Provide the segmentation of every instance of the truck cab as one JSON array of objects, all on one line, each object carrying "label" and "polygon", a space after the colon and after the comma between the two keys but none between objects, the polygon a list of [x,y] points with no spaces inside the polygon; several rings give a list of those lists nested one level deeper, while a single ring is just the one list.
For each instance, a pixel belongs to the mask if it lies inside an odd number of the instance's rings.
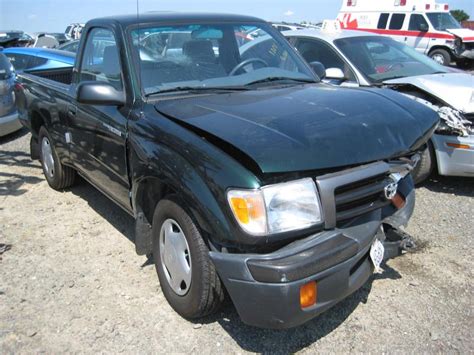
[{"label": "truck cab", "polygon": [[382,0],[375,2],[367,0],[344,0],[338,16],[341,27],[347,29],[367,31],[391,37],[429,56],[440,64],[447,65],[454,61],[461,65],[472,63],[474,59],[474,31],[467,29],[463,29],[450,13],[448,4],[437,3],[433,0]]}]

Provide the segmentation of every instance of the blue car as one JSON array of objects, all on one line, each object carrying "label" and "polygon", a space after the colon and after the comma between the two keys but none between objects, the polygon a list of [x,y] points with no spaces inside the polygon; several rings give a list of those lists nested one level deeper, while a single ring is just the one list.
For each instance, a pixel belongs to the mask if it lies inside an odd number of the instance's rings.
[{"label": "blue car", "polygon": [[47,70],[51,69],[73,67],[75,60],[75,54],[68,52],[59,50],[44,48],[18,47],[11,47],[3,50],[3,52],[10,60],[17,71],[30,70]]}]

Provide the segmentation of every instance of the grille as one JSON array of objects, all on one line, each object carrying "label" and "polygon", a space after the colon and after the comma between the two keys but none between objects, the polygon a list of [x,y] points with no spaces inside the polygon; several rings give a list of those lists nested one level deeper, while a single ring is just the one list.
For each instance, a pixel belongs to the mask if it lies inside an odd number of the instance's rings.
[{"label": "grille", "polygon": [[350,219],[388,205],[390,202],[385,198],[384,191],[385,186],[392,182],[387,174],[380,174],[375,176],[361,180],[345,185],[339,187],[335,189],[336,221],[338,222]]}]

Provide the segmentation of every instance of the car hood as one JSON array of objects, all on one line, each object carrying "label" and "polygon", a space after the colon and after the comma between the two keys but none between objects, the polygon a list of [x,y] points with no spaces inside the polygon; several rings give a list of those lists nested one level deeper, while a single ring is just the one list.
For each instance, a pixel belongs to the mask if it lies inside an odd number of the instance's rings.
[{"label": "car hood", "polygon": [[474,31],[470,29],[465,28],[462,28],[458,29],[447,29],[446,31],[462,39],[464,43],[465,42],[474,42]]},{"label": "car hood", "polygon": [[336,88],[320,84],[255,90],[225,94],[191,96],[169,100],[161,100],[154,104],[158,112],[200,134],[224,150],[230,145],[254,161],[263,173],[305,171],[350,166],[386,159],[408,154],[426,141],[438,122],[438,117],[435,112],[391,90]]},{"label": "car hood", "polygon": [[436,97],[453,108],[465,113],[474,113],[474,103],[472,100],[474,93],[474,76],[463,73],[447,73],[443,74],[438,74],[417,76],[407,77],[384,81],[384,84],[394,85],[395,84],[407,84],[412,85]]}]

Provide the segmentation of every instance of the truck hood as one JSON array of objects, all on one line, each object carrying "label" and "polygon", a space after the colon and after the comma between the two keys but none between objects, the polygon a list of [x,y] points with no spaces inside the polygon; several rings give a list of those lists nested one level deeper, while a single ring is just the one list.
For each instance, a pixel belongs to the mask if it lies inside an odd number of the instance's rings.
[{"label": "truck hood", "polygon": [[447,29],[446,31],[462,39],[463,42],[474,42],[474,31],[470,29],[464,28],[460,28],[462,29]]},{"label": "truck hood", "polygon": [[384,83],[389,85],[398,84],[402,85],[407,84],[412,85],[436,97],[453,108],[465,113],[474,113],[474,102],[471,101],[474,93],[474,76],[463,73],[447,73],[443,74],[439,74],[416,76],[407,77],[384,81]]},{"label": "truck hood", "polygon": [[274,173],[316,170],[356,165],[395,157],[407,154],[420,146],[429,138],[439,119],[435,112],[391,90],[336,88],[320,84],[266,89],[230,93],[192,96],[158,101],[155,106],[158,112],[201,135],[225,151],[229,146],[241,153],[233,156],[242,158],[242,153],[255,162],[263,173]]}]

